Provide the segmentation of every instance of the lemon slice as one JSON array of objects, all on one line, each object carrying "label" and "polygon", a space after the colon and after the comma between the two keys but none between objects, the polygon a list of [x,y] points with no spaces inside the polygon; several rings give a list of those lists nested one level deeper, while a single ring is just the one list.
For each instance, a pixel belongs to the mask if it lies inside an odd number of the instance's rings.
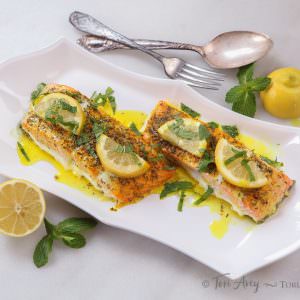
[{"label": "lemon slice", "polygon": [[0,186],[0,232],[6,235],[17,237],[25,236],[31,233],[37,229],[43,221],[46,207],[44,197],[40,189],[36,186],[28,181],[18,179],[14,179],[3,183]]},{"label": "lemon slice", "polygon": [[104,168],[108,171],[114,174],[119,177],[128,178],[135,177],[141,175],[146,172],[149,168],[149,164],[142,158],[133,152],[131,145],[122,146],[106,135],[102,134],[97,142],[96,149],[97,153]]},{"label": "lemon slice", "polygon": [[73,98],[69,96],[62,93],[52,93],[45,96],[41,97],[35,101],[33,108],[36,113],[43,118],[57,124],[70,131],[78,135],[81,131],[84,125],[85,119],[85,114],[80,104]]},{"label": "lemon slice", "polygon": [[180,148],[187,151],[192,154],[196,156],[201,157],[203,153],[207,146],[207,142],[206,139],[200,139],[199,133],[199,129],[200,123],[192,119],[186,118],[172,120],[167,122],[161,126],[158,130],[158,132],[163,139]]},{"label": "lemon slice", "polygon": [[218,141],[215,151],[215,162],[218,170],[224,178],[225,180],[234,185],[244,188],[258,188],[264,186],[268,181],[266,177],[259,167],[256,161],[247,158],[247,153],[245,150],[239,149],[230,144],[226,139],[223,138]]}]

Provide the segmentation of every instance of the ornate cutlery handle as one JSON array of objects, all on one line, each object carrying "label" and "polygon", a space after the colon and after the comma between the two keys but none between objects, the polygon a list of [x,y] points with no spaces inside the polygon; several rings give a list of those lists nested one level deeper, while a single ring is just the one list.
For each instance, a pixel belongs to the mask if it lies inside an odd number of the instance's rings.
[{"label": "ornate cutlery handle", "polygon": [[116,42],[141,51],[150,55],[162,63],[163,56],[144,47],[138,44],[134,41],[113,30],[91,16],[80,12],[75,11],[71,14],[69,19],[71,24],[80,31],[94,35],[106,38]]},{"label": "ornate cutlery handle", "polygon": [[[123,44],[121,44],[103,37],[96,36],[90,35],[84,35],[78,39],[78,43],[85,48],[95,53],[118,49],[133,49]],[[133,39],[136,43],[151,50],[170,49],[188,50],[192,50],[198,52],[202,52],[201,46],[197,46],[189,44],[165,41],[150,40],[144,39]]]}]

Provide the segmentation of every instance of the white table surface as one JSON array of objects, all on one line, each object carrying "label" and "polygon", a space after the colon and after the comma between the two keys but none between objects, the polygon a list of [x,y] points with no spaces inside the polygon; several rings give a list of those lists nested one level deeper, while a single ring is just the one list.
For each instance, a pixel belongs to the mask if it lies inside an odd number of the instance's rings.
[{"label": "white table surface", "polygon": [[[300,250],[273,264],[246,276],[245,280],[249,284],[253,281],[259,281],[259,289],[255,294],[255,288],[232,282],[225,288],[215,288],[215,278],[218,274],[207,267],[176,251],[149,239],[124,231],[99,224],[97,228],[87,234],[88,240],[86,247],[80,250],[72,250],[56,244],[48,265],[41,269],[36,269],[32,262],[32,255],[36,242],[45,234],[42,227],[35,233],[25,238],[19,239],[0,237],[0,299],[10,300],[27,299],[162,299],[238,299],[242,297],[246,299],[263,299],[267,297],[273,299],[299,299],[300,291]],[[184,41],[194,43],[204,43],[220,32],[239,29],[265,32],[273,38],[275,46],[269,55],[257,65],[257,74],[266,74],[276,67],[287,66],[300,67],[299,47],[300,43],[300,2],[296,0],[230,0],[155,0],[151,1],[135,0],[119,1],[115,0],[89,1],[34,1],[0,0],[0,60],[5,60],[11,57],[36,50],[53,42],[63,35],[74,40],[80,35],[68,24],[68,14],[74,10],[80,10],[93,14],[105,23],[129,36]],[[101,54],[105,59],[127,69],[157,77],[163,76],[160,66],[143,54],[115,51],[117,52]],[[47,217],[55,222],[67,217],[84,215],[84,213],[59,198],[46,194],[47,206]],[[220,92],[200,91],[211,99],[224,106],[224,91],[234,83],[234,72],[228,72],[228,78]],[[182,57],[188,58],[190,62],[201,64],[197,54],[181,52]],[[268,119],[267,115],[259,108],[257,118]],[[289,287],[280,281],[291,283],[298,283],[298,288]],[[277,282],[278,286],[274,289],[263,284]],[[210,283],[209,287],[203,287],[205,279]],[[0,176],[1,182],[6,179]]]}]

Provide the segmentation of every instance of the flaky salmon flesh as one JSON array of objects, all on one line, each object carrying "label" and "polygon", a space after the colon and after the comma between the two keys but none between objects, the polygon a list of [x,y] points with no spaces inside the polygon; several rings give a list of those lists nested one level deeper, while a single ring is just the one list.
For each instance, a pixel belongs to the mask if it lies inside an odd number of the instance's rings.
[{"label": "flaky salmon flesh", "polygon": [[[289,189],[293,186],[294,181],[287,176],[284,172],[277,169],[263,161],[260,157],[254,155],[253,158],[264,173],[268,179],[268,183],[260,188],[248,189],[238,187],[226,182],[219,172],[215,168],[210,172],[202,172],[199,174],[200,178],[200,182],[204,187],[211,186],[216,196],[230,203],[235,211],[242,215],[246,215],[252,218],[256,222],[261,223],[268,217],[276,212],[279,205],[288,194]],[[202,159],[162,139],[158,132],[159,127],[171,120],[178,118],[192,118],[191,116],[169,104],[167,101],[160,101],[152,112],[146,125],[143,135],[148,142],[161,145],[161,150],[169,159],[189,169],[198,170],[198,165]],[[240,149],[249,150],[239,140],[228,135],[219,128],[212,129],[204,122],[198,119],[193,119],[204,125],[210,131],[211,137],[208,143],[208,149],[213,151],[217,143],[221,138],[225,138],[230,143]]]},{"label": "flaky salmon flesh", "polygon": [[[162,185],[172,177],[175,171],[168,168],[168,163],[165,158],[161,157],[155,148],[146,142],[142,137],[137,135],[130,129],[123,125],[104,111],[96,109],[89,105],[89,99],[74,89],[64,85],[52,84],[45,87],[42,94],[56,93],[58,92],[66,94],[76,99],[83,106],[86,116],[86,124],[80,136],[76,136],[59,126],[47,121],[40,117],[32,110],[27,113],[21,123],[22,128],[38,146],[50,154],[57,160],[67,169],[72,169],[75,173],[85,177],[90,181],[93,186],[102,192],[107,196],[116,200],[116,207],[120,207],[138,201],[147,195],[154,189]],[[149,163],[150,167],[144,174],[133,178],[120,178],[106,171],[102,165],[96,153],[96,138],[92,129],[94,123],[105,125],[106,130],[105,134],[113,139],[118,143],[122,145],[132,144],[134,152],[144,159]],[[88,142],[83,144],[79,142],[84,134]]]}]

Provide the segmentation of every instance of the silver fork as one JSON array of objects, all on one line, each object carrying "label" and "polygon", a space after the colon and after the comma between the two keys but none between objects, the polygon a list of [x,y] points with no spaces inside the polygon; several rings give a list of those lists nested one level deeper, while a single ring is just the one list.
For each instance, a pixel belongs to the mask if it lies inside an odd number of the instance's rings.
[{"label": "silver fork", "polygon": [[70,23],[77,29],[83,32],[107,38],[111,40],[128,46],[128,47],[136,49],[148,54],[160,62],[164,66],[164,70],[167,76],[173,79],[179,79],[183,81],[187,84],[194,87],[217,90],[220,85],[220,81],[224,80],[224,75],[222,74],[192,65],[179,58],[173,57],[167,57],[146,48],[140,45],[123,35],[113,30],[91,16],[82,12],[74,11],[69,18]]}]

